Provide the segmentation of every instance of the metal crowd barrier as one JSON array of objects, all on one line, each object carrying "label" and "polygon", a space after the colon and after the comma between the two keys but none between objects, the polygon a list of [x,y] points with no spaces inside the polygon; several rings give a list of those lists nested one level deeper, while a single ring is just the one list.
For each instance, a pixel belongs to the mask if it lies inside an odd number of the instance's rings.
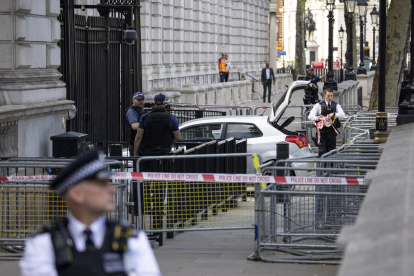
[{"label": "metal crowd barrier", "polygon": [[[43,227],[52,226],[58,219],[66,216],[67,212],[67,207],[62,197],[58,196],[57,193],[49,188],[49,181],[35,180],[26,179],[25,176],[30,176],[43,175],[41,176],[54,175],[59,170],[67,166],[73,159],[37,158],[12,158],[8,160],[0,162],[0,177],[15,177],[16,180],[5,182],[0,182],[0,248],[10,253],[5,254],[0,254],[0,258],[12,258],[16,254],[21,254],[21,246],[26,238],[43,229]],[[128,218],[126,205],[128,192],[126,180],[115,180],[114,185],[118,188],[114,198],[116,209],[112,212],[105,215],[109,218],[126,220]],[[108,169],[113,172],[123,172],[124,168],[121,161],[107,161]]]},{"label": "metal crowd barrier", "polygon": [[[364,140],[369,139],[370,135],[370,130],[373,131],[376,127],[376,116],[375,112],[364,112],[362,113],[358,113],[353,115],[344,122],[343,127],[343,132],[344,130],[343,139],[343,143],[349,143],[353,140]],[[386,109],[389,115],[388,120],[388,127],[391,128],[396,126],[396,117],[398,113],[393,109]]]},{"label": "metal crowd barrier", "polygon": [[[289,183],[283,185],[285,189],[278,190],[278,184],[272,184],[258,191],[256,207],[256,217],[257,227],[255,247],[255,252],[249,256],[249,260],[260,260],[268,262],[338,264],[342,253],[335,244],[335,240],[343,226],[355,223],[360,208],[367,190],[366,186],[347,185],[311,184],[302,185]],[[273,252],[289,253],[287,256]]]},{"label": "metal crowd barrier", "polygon": [[[149,165],[142,165],[149,161],[156,164],[157,168],[161,170],[160,176],[170,175],[179,176],[187,181],[148,181],[140,180],[135,184],[142,188],[137,189],[138,194],[137,227],[149,233],[167,232],[167,238],[173,238],[173,232],[182,231],[188,231],[238,229],[252,229],[254,220],[254,201],[249,187],[254,187],[248,181],[240,183],[233,183],[213,180],[208,182],[190,181],[193,173],[213,173],[205,170],[207,163],[212,163],[222,170],[215,173],[225,173],[225,168],[234,166],[233,160],[251,158],[252,154],[246,153],[215,154],[163,156],[147,157],[140,158],[137,163],[137,171],[142,171],[142,166],[145,172]],[[232,173],[245,173],[244,165],[237,165]],[[157,240],[162,246],[162,238]],[[153,171],[154,167],[149,170]]]},{"label": "metal crowd barrier", "polygon": [[[322,158],[294,158],[283,160],[278,160],[274,165],[261,167],[261,173],[265,175],[285,175],[286,182],[267,185],[264,189],[260,183],[255,188],[255,224],[257,228],[254,253],[250,255],[248,259],[270,262],[309,263],[339,264],[342,254],[335,242],[343,226],[354,224],[358,216],[358,213],[368,189],[362,182],[367,172],[375,170],[381,154],[378,150],[378,144],[373,144],[372,140],[365,140],[347,144],[322,156]],[[320,181],[310,177],[294,177],[293,170],[307,170],[312,172],[314,177],[322,177]],[[291,168],[294,163],[309,165],[301,168]],[[347,184],[338,179],[347,179]]]}]

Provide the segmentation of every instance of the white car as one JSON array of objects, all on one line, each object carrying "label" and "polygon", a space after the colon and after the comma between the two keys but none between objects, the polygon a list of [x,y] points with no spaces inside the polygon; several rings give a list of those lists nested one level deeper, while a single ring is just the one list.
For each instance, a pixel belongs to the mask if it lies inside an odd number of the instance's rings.
[{"label": "white car", "polygon": [[[276,143],[284,141],[289,143],[289,152],[290,158],[297,157],[306,157],[315,156],[310,147],[307,137],[297,133],[284,129],[289,123],[289,118],[285,124],[279,121],[290,101],[291,96],[294,91],[304,89],[309,83],[309,81],[295,81],[289,87],[276,105],[272,110],[271,116],[234,116],[212,117],[197,119],[185,122],[180,126],[181,138],[182,141],[208,141],[216,139],[224,139],[232,137],[238,139],[247,138],[247,152],[259,154],[264,162],[271,160],[276,160]],[[253,173],[254,170],[252,162],[248,162],[248,173]],[[296,175],[309,175],[308,171],[299,171],[295,170]],[[295,167],[303,166],[306,164],[295,164]]]}]

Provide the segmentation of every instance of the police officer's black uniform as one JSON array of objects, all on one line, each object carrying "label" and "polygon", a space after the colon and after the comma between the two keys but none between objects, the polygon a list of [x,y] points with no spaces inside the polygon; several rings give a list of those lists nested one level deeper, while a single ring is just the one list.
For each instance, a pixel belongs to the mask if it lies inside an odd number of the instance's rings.
[{"label": "police officer's black uniform", "polygon": [[318,85],[319,77],[317,76],[312,76],[308,75],[303,79],[310,82],[311,83],[315,85],[313,86],[308,86],[305,90],[305,94],[303,98],[303,101],[305,105],[317,103],[319,98],[318,97]]},{"label": "police officer's black uniform", "polygon": [[123,263],[123,255],[127,249],[127,240],[131,235],[132,229],[115,222],[110,221],[106,221],[106,229],[104,241],[101,248],[96,249],[89,237],[86,242],[86,250],[80,253],[75,247],[71,236],[67,228],[68,220],[66,219],[58,222],[57,226],[50,229],[46,229],[45,232],[49,232],[51,235],[56,261],[56,269],[59,276],[71,276],[75,275],[80,276],[101,275],[122,276],[126,276]]},{"label": "police officer's black uniform", "polygon": [[154,108],[146,117],[147,121],[142,144],[144,144],[144,156],[151,156],[164,155],[171,152],[171,146],[173,143],[173,135],[172,131],[169,126],[170,124],[170,113],[166,111],[164,107],[160,108]]}]

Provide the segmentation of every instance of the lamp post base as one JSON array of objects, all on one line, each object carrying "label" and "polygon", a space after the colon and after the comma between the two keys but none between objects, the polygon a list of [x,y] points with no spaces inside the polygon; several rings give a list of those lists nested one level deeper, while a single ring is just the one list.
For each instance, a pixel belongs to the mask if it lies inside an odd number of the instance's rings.
[{"label": "lamp post base", "polygon": [[356,80],[356,76],[355,72],[351,71],[347,71],[349,72],[346,72],[345,76],[345,80],[352,80],[356,81],[357,79]]},{"label": "lamp post base", "polygon": [[334,91],[337,91],[338,89],[337,81],[333,79],[330,79],[326,80],[324,84],[323,89],[324,90],[328,88],[330,88]]},{"label": "lamp post base", "polygon": [[366,76],[367,72],[367,71],[365,67],[359,67],[357,72],[358,76],[360,74],[365,74]]},{"label": "lamp post base", "polygon": [[389,133],[387,132],[378,131],[374,132],[374,134],[375,137],[373,142],[376,143],[386,143],[389,136]]},{"label": "lamp post base", "polygon": [[371,66],[370,71],[375,71],[377,68],[377,64],[375,63],[374,62]]},{"label": "lamp post base", "polygon": [[388,131],[388,116],[387,112],[377,112],[376,115],[376,131],[374,134],[375,138],[374,139],[374,143],[386,143],[389,135]]}]

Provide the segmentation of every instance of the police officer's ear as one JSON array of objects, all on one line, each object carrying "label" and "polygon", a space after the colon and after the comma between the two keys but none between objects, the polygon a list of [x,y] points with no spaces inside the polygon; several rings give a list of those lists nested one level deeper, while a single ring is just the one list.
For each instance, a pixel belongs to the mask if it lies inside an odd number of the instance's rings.
[{"label": "police officer's ear", "polygon": [[80,204],[84,202],[86,197],[86,193],[85,193],[82,185],[80,184],[72,186],[68,189],[64,196],[67,202],[73,202],[77,204]]}]

